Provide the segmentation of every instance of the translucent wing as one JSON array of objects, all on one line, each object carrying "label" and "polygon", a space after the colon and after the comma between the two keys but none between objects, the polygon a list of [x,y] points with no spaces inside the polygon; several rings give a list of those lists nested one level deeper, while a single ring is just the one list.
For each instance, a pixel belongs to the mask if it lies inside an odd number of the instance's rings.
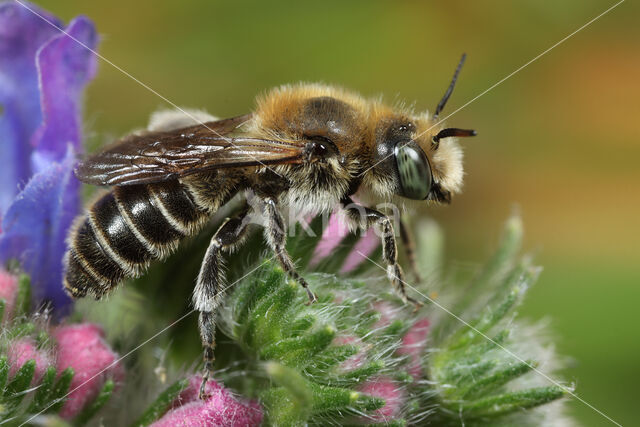
[{"label": "translucent wing", "polygon": [[81,181],[95,185],[126,185],[150,183],[164,181],[196,173],[222,168],[298,163],[302,160],[304,146],[300,143],[242,136],[234,136],[230,133],[251,116],[246,115],[228,119],[205,123],[184,128],[165,132],[151,132],[138,135],[130,135],[115,144],[79,163],[75,173]]}]

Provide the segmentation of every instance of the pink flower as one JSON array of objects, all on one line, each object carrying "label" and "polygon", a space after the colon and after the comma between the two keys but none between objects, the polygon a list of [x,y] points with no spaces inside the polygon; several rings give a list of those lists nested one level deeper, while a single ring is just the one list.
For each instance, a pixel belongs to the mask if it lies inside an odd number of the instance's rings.
[{"label": "pink flower", "polygon": [[349,233],[348,227],[345,223],[344,218],[339,214],[333,213],[330,217],[328,223],[323,232],[321,239],[315,249],[312,259],[311,264],[316,265],[323,259],[330,255],[331,253]]},{"label": "pink flower", "polygon": [[378,409],[365,420],[369,421],[380,422],[385,422],[399,417],[406,399],[406,392],[398,383],[387,377],[381,377],[367,381],[360,388],[361,392],[372,396],[381,398],[385,400],[385,404],[382,408]]},{"label": "pink flower", "polygon": [[118,356],[103,340],[104,333],[98,325],[85,323],[61,327],[55,330],[53,335],[57,341],[58,347],[57,370],[62,371],[70,366],[75,372],[70,388],[71,392],[60,413],[61,417],[69,419],[78,414],[86,404],[96,398],[105,381],[110,378],[117,382],[122,381],[124,374],[122,366],[117,362]]},{"label": "pink flower", "polygon": [[430,323],[428,319],[424,318],[415,322],[403,338],[401,346],[397,351],[401,355],[409,356],[409,372],[415,380],[419,379],[422,375],[422,366],[421,359],[425,349],[429,330]]},{"label": "pink flower", "polygon": [[355,269],[373,253],[380,244],[380,238],[376,233],[375,229],[371,228],[366,233],[354,246],[352,251],[350,252],[340,270],[341,273],[349,273]]},{"label": "pink flower", "polygon": [[[14,306],[16,301],[18,286],[18,278],[15,276],[9,273],[4,269],[0,269],[0,299],[5,300],[5,307],[4,320],[8,320],[13,313]],[[1,322],[4,319],[0,319]]]},{"label": "pink flower", "polygon": [[9,376],[13,377],[20,368],[29,360],[35,360],[36,366],[34,376],[31,384],[37,384],[41,381],[46,369],[52,364],[51,358],[47,352],[40,350],[38,350],[33,340],[29,338],[23,338],[9,344],[7,352],[7,359],[10,367]]},{"label": "pink flower", "polygon": [[259,426],[263,418],[262,409],[257,401],[243,401],[233,396],[230,392],[214,381],[210,380],[206,386],[206,391],[209,397],[205,400],[198,400],[198,393],[202,376],[193,376],[190,380],[189,385],[174,402],[172,409],[151,426],[156,427],[191,426],[227,426],[232,427]]},{"label": "pink flower", "polygon": [[396,306],[386,301],[378,301],[373,304],[373,309],[380,314],[380,318],[373,326],[374,329],[386,328],[388,326],[394,321],[398,319],[405,308],[400,306]]}]

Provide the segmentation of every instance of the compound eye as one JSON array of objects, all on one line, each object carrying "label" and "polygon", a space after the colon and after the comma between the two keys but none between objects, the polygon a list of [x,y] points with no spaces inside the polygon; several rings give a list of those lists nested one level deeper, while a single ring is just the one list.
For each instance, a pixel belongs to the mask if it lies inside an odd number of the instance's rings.
[{"label": "compound eye", "polygon": [[413,141],[405,141],[397,143],[394,150],[401,188],[401,196],[416,200],[422,200],[428,197],[432,184],[432,172],[427,157],[419,146]]}]

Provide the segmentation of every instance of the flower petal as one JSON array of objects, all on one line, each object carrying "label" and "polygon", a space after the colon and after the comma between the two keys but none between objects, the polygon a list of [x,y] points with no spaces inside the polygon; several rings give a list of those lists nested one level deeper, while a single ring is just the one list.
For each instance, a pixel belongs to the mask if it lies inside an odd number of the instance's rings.
[{"label": "flower petal", "polygon": [[331,253],[349,233],[349,229],[341,213],[335,212],[330,215],[327,227],[324,230],[321,239],[315,249],[311,262],[311,266],[317,265],[320,261],[330,255]]},{"label": "flower petal", "polygon": [[[3,160],[3,166],[0,175],[0,214],[4,213],[19,189],[19,185],[26,183],[31,174],[29,159],[31,149],[29,142],[33,133],[41,122],[40,97],[35,59],[37,50],[48,40],[56,34],[58,30],[16,2],[0,3],[0,156]],[[57,26],[62,28],[62,23],[53,16],[31,4],[26,5]]]},{"label": "flower petal", "polygon": [[31,382],[32,385],[37,384],[41,381],[46,369],[53,364],[52,356],[45,351],[37,348],[36,344],[32,338],[21,338],[14,342],[9,343],[7,350],[7,358],[10,366],[9,377],[13,377],[16,373],[27,361],[32,360],[36,361],[36,366],[33,378]]},{"label": "flower petal", "polygon": [[161,418],[152,424],[152,427],[161,427],[181,425],[198,426],[214,426],[245,427],[262,425],[263,412],[259,403],[254,400],[248,400],[236,397],[221,385],[212,380],[207,381],[206,392],[208,396],[206,400],[201,400],[197,398],[202,376],[192,376],[188,387],[184,390],[168,412]]},{"label": "flower petal", "polygon": [[32,138],[32,145],[35,150],[32,159],[32,167],[35,174],[47,168],[51,162],[62,160],[66,154],[67,144],[71,144],[76,152],[82,152],[81,141],[82,137],[81,100],[85,85],[94,77],[97,66],[96,55],[87,48],[95,49],[98,39],[94,25],[88,18],[80,16],[71,21],[66,31],[69,35],[60,33],[44,45],[37,54],[36,60],[42,97],[41,105],[43,114],[43,121]]},{"label": "flower petal", "polygon": [[62,309],[71,302],[62,289],[62,260],[66,247],[65,238],[72,221],[79,212],[80,206],[79,182],[73,174],[75,159],[73,150],[70,146],[62,163],[52,163],[49,168],[33,176],[22,192],[14,200],[2,221],[3,233],[0,237],[0,261],[6,262],[11,259],[19,259],[23,269],[31,276],[31,280],[38,297],[51,301],[55,307]]},{"label": "flower petal", "polygon": [[18,278],[14,275],[3,269],[0,269],[0,300],[4,300],[5,306],[3,318],[0,318],[0,322],[11,319],[18,292]]},{"label": "flower petal", "polygon": [[385,399],[385,405],[381,408],[377,409],[373,414],[363,418],[367,421],[372,420],[375,422],[386,423],[394,419],[399,418],[404,405],[407,399],[406,390],[397,382],[388,377],[381,377],[369,380],[360,386],[360,391],[375,397],[379,397]]},{"label": "flower petal", "polygon": [[73,368],[74,374],[70,388],[71,392],[60,412],[60,416],[65,419],[70,419],[77,415],[87,404],[97,397],[100,390],[107,379],[112,379],[117,383],[121,383],[124,379],[124,368],[119,362],[120,358],[109,346],[104,340],[104,332],[98,325],[87,323],[58,327],[53,334],[58,346],[57,368],[59,372],[69,367]]},{"label": "flower petal", "polygon": [[380,237],[379,237],[374,228],[370,228],[358,241],[354,246],[352,251],[348,255],[340,271],[343,274],[348,273],[354,270],[374,252],[381,243]]}]

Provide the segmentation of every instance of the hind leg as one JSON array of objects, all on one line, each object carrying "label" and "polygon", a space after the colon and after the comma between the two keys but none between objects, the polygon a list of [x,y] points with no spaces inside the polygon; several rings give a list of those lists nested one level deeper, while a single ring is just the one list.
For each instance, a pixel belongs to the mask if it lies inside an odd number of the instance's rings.
[{"label": "hind leg", "polygon": [[215,326],[215,311],[220,295],[226,289],[220,289],[221,284],[224,283],[224,274],[222,262],[222,252],[231,250],[242,240],[246,233],[247,225],[244,221],[249,211],[245,210],[235,218],[226,220],[217,231],[211,241],[202,264],[193,295],[193,305],[199,313],[199,328],[204,351],[204,373],[199,395],[202,400],[205,396],[205,386],[207,381],[213,374],[216,324]]}]

